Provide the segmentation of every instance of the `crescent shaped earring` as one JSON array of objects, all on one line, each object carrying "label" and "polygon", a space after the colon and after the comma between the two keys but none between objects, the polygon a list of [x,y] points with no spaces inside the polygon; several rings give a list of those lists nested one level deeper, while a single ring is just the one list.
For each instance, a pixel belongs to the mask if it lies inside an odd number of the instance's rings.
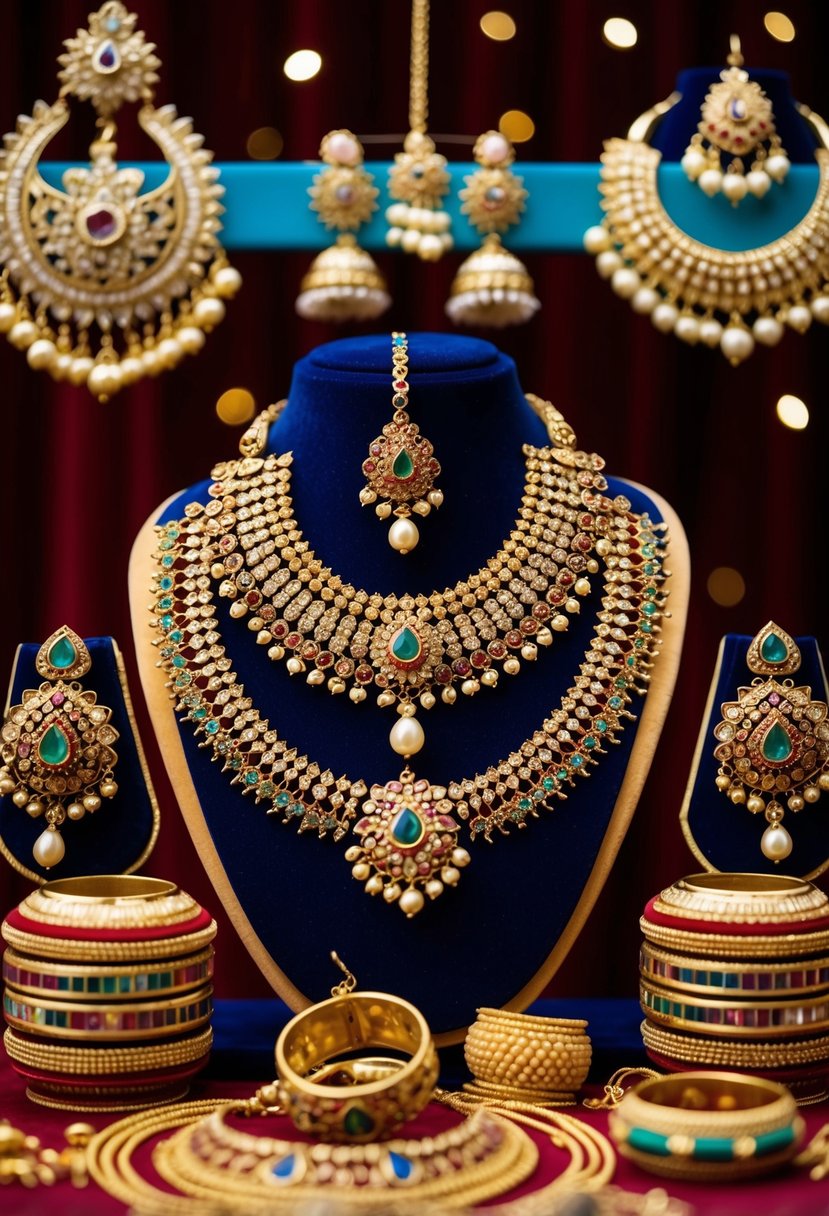
[{"label": "crescent shaped earring", "polygon": [[[36,101],[32,117],[21,116],[0,150],[0,332],[26,354],[31,367],[50,371],[54,378],[85,386],[102,401],[126,385],[175,366],[185,354],[197,354],[207,332],[225,316],[224,298],[234,295],[242,282],[239,273],[229,265],[219,239],[222,187],[201,138],[170,104],[157,109],[152,103],[160,62],[132,15],[118,0],[110,0],[89,17],[89,26],[65,41],[65,53],[59,56],[61,91],[54,105]],[[47,147],[70,118],[68,98],[91,102],[98,116],[88,167],[70,167],[56,186],[42,176],[38,163]],[[137,120],[165,158],[170,171],[161,184],[146,191],[141,169],[118,167],[114,116],[124,102],[142,101]]]}]

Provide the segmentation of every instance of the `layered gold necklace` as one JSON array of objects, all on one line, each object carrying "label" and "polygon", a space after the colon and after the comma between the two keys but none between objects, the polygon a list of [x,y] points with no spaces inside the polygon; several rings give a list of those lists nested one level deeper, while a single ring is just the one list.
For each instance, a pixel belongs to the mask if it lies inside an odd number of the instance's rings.
[{"label": "layered gold necklace", "polygon": [[[551,447],[524,446],[525,478],[518,515],[508,538],[484,567],[442,592],[381,596],[353,586],[322,563],[297,527],[291,493],[292,454],[266,454],[268,430],[284,403],[263,412],[240,442],[241,456],[214,468],[208,503],[190,502],[181,520],[159,526],[152,624],[179,710],[237,786],[286,822],[339,840],[351,829],[360,840],[345,851],[355,879],[411,916],[457,881],[471,857],[459,841],[463,820],[470,838],[495,839],[548,809],[591,769],[622,728],[633,696],[642,693],[656,652],[664,601],[663,526],[633,511],[627,497],[609,498],[601,457],[576,450],[575,434],[549,402],[527,398],[547,426]],[[603,585],[592,638],[570,687],[529,739],[485,772],[439,785],[417,777],[409,765],[426,738],[415,712],[496,687],[502,673],[513,678],[564,630],[599,574]],[[289,744],[253,704],[226,653],[217,605],[228,598],[230,618],[243,619],[272,661],[284,662],[289,672],[358,704],[376,689],[377,705],[398,711],[388,742],[405,763],[399,779],[382,784],[335,774]]]}]

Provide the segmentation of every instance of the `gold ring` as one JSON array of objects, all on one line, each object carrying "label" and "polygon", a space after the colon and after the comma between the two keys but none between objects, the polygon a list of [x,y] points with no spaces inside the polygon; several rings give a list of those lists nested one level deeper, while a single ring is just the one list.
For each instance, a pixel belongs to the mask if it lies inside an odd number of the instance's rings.
[{"label": "gold ring", "polygon": [[[429,1028],[421,1013],[412,1004],[388,994],[343,992],[304,1011],[291,1020],[277,1039],[276,1056],[279,1100],[299,1131],[335,1142],[366,1142],[393,1134],[401,1124],[416,1116],[430,1100],[438,1074],[438,1060]],[[322,1065],[328,1066],[338,1055],[386,1047],[411,1057],[394,1073],[369,1081],[355,1080],[345,1086],[332,1082],[330,1068],[321,1077],[314,1072]]]}]

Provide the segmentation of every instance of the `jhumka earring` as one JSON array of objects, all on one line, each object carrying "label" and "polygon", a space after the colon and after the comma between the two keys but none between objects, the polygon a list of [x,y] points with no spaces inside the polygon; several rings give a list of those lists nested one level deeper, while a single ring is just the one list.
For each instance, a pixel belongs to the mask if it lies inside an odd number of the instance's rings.
[{"label": "jhumka earring", "polygon": [[446,158],[436,152],[434,141],[425,133],[428,105],[428,56],[429,0],[412,0],[412,23],[410,73],[409,132],[405,138],[403,151],[396,154],[394,164],[389,172],[388,191],[394,202],[385,212],[389,227],[386,237],[387,244],[417,254],[422,260],[435,261],[454,244],[450,232],[450,216],[439,204],[451,187]]},{"label": "jhumka earring", "polygon": [[783,798],[788,809],[795,813],[818,800],[822,791],[829,791],[829,727],[826,703],[812,700],[810,687],[796,687],[791,679],[778,680],[800,669],[801,654],[791,636],[771,621],[754,638],[747,651],[746,666],[757,675],[750,686],[737,688],[737,700],[721,705],[722,719],[713,731],[718,742],[713,755],[721,762],[715,784],[736,805],[743,805],[754,814],[764,813],[768,825],[761,839],[762,853],[775,863],[787,858],[792,850],[792,838],[782,824],[784,816]]},{"label": "jhumka earring", "polygon": [[411,517],[413,513],[424,517],[443,504],[444,494],[433,486],[442,469],[431,445],[408,415],[408,341],[405,332],[392,332],[392,382],[394,415],[369,446],[369,455],[362,466],[368,484],[360,492],[361,505],[376,504],[375,511],[379,518],[386,519],[393,514],[396,518],[389,528],[389,544],[403,555],[415,548],[419,540],[419,530]]},{"label": "jhumka earring", "polygon": [[490,130],[478,137],[472,154],[480,167],[465,179],[465,187],[460,193],[462,212],[468,215],[470,223],[485,238],[481,247],[463,262],[452,285],[446,312],[454,323],[500,327],[526,322],[541,306],[534,294],[533,281],[523,264],[503,247],[499,234],[519,221],[528,195],[522,179],[511,171],[515,151],[510,141],[499,132]]},{"label": "jhumka earring", "polygon": [[303,279],[296,309],[300,316],[310,319],[338,322],[373,319],[386,311],[391,302],[384,279],[371,256],[357,244],[354,234],[370,217],[377,208],[376,198],[379,193],[363,164],[363,147],[350,130],[330,131],[321,142],[320,155],[327,167],[314,177],[314,184],[309,190],[312,200],[310,205],[326,228],[340,230],[336,242],[317,256]]},{"label": "jhumka earring", "polygon": [[637,313],[650,316],[654,328],[692,345],[718,346],[734,367],[750,356],[758,344],[774,348],[788,327],[803,334],[815,320],[829,325],[829,262],[826,255],[826,233],[829,228],[829,126],[805,105],[798,108],[820,143],[815,153],[821,180],[809,211],[792,229],[766,245],[735,251],[716,248],[690,237],[673,222],[661,200],[658,187],[659,152],[647,143],[661,117],[680,99],[676,93],[639,117],[630,128],[627,138],[605,140],[600,183],[604,221],[587,229],[583,239],[585,249],[596,257],[597,271]]},{"label": "jhumka earring", "polygon": [[[14,133],[6,135],[0,157],[0,327],[14,346],[26,350],[30,366],[87,388],[102,401],[124,386],[173,366],[204,345],[204,333],[223,320],[224,297],[234,296],[242,281],[238,272],[228,264],[219,240],[222,188],[201,137],[171,104],[158,109],[151,105],[159,60],[123,4],[110,0],[89,17],[89,26],[65,42],[66,52],[59,57],[61,94],[52,106],[36,101],[32,118],[20,117]],[[38,165],[45,148],[69,119],[69,97],[91,101],[98,115],[89,168],[67,168],[60,189],[42,178]],[[138,122],[162,152],[171,170],[161,185],[142,193],[143,171],[117,167],[114,116],[124,102],[142,101]]]},{"label": "jhumka earring", "polygon": [[[712,85],[704,101],[697,133],[693,135],[681,163],[687,177],[698,184],[709,198],[720,192],[736,206],[748,193],[762,199],[774,181],[782,185],[791,166],[776,132],[771,102],[758,83],[751,80],[744,69],[739,37],[732,34],[726,69],[721,72],[719,82]],[[723,172],[721,153],[732,158]],[[751,156],[751,169],[745,173],[745,162]]]},{"label": "jhumka earring", "polygon": [[84,690],[79,681],[91,668],[91,658],[85,643],[74,631],[64,626],[50,636],[37,653],[36,670],[45,680],[38,688],[23,691],[21,704],[9,706],[0,735],[0,795],[11,795],[14,804],[34,818],[43,817],[48,825],[33,845],[34,860],[47,870],[62,861],[66,847],[59,830],[67,818],[76,821],[99,809],[103,798],[113,798],[119,789],[111,774],[118,757],[112,746],[120,736],[110,723],[112,710],[98,703],[95,691]]}]

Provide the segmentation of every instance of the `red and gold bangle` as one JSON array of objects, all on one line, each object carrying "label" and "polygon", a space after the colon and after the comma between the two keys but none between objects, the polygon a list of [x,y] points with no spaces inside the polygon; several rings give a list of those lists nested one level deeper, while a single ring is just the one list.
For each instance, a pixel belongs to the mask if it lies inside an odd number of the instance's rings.
[{"label": "red and gold bangle", "polygon": [[208,1020],[211,1013],[212,985],[207,985],[199,991],[159,1002],[143,1002],[139,1004],[107,1005],[83,1004],[35,999],[8,986],[3,999],[5,1016],[9,1024],[32,1034],[55,1038],[93,1038],[98,1041],[157,1037],[192,1029]]},{"label": "red and gold bangle", "polygon": [[672,954],[645,943],[640,950],[640,972],[643,979],[683,992],[714,996],[727,994],[732,996],[815,993],[829,986],[829,957],[806,961],[772,963],[730,962]]},{"label": "red and gold bangle", "polygon": [[643,1010],[650,1019],[663,1025],[710,1034],[744,1037],[815,1035],[829,1027],[829,994],[791,1001],[766,1001],[761,1003],[684,997],[680,993],[648,984],[643,980],[640,985],[640,999]]},{"label": "red and gold bangle", "polygon": [[712,1067],[748,1071],[813,1069],[817,1066],[829,1067],[829,1035],[789,1042],[757,1042],[728,1039],[713,1039],[682,1034],[645,1021],[640,1025],[645,1047],[663,1057],[683,1063],[685,1067]]},{"label": "red and gold bangle", "polygon": [[788,959],[829,954],[829,926],[816,932],[757,935],[751,937],[721,933],[698,932],[655,923],[643,916],[639,923],[644,938],[656,946],[681,952],[698,953],[709,957],[713,954],[722,959]]},{"label": "red and gold bangle", "polygon": [[165,961],[155,966],[147,964],[140,966],[90,966],[44,962],[21,955],[9,948],[3,956],[3,979],[18,991],[38,995],[53,994],[91,1001],[101,1001],[144,996],[151,994],[168,995],[201,987],[211,979],[213,972],[213,948],[209,947],[199,953]]},{"label": "red and gold bangle", "polygon": [[5,1048],[10,1059],[27,1067],[73,1076],[119,1074],[138,1074],[154,1070],[173,1068],[202,1061],[210,1052],[213,1036],[209,1027],[169,1043],[151,1043],[127,1047],[110,1046],[104,1047],[59,1044],[42,1040],[8,1027],[4,1036]]},{"label": "red and gold bangle", "polygon": [[80,962],[125,963],[132,961],[143,962],[151,960],[172,958],[195,952],[209,945],[216,936],[217,925],[208,912],[202,910],[192,921],[176,926],[176,936],[134,937],[105,936],[98,930],[88,939],[79,937],[51,936],[48,927],[40,926],[20,916],[17,911],[10,912],[2,926],[2,936],[13,949],[28,955],[60,961],[69,959]]}]

